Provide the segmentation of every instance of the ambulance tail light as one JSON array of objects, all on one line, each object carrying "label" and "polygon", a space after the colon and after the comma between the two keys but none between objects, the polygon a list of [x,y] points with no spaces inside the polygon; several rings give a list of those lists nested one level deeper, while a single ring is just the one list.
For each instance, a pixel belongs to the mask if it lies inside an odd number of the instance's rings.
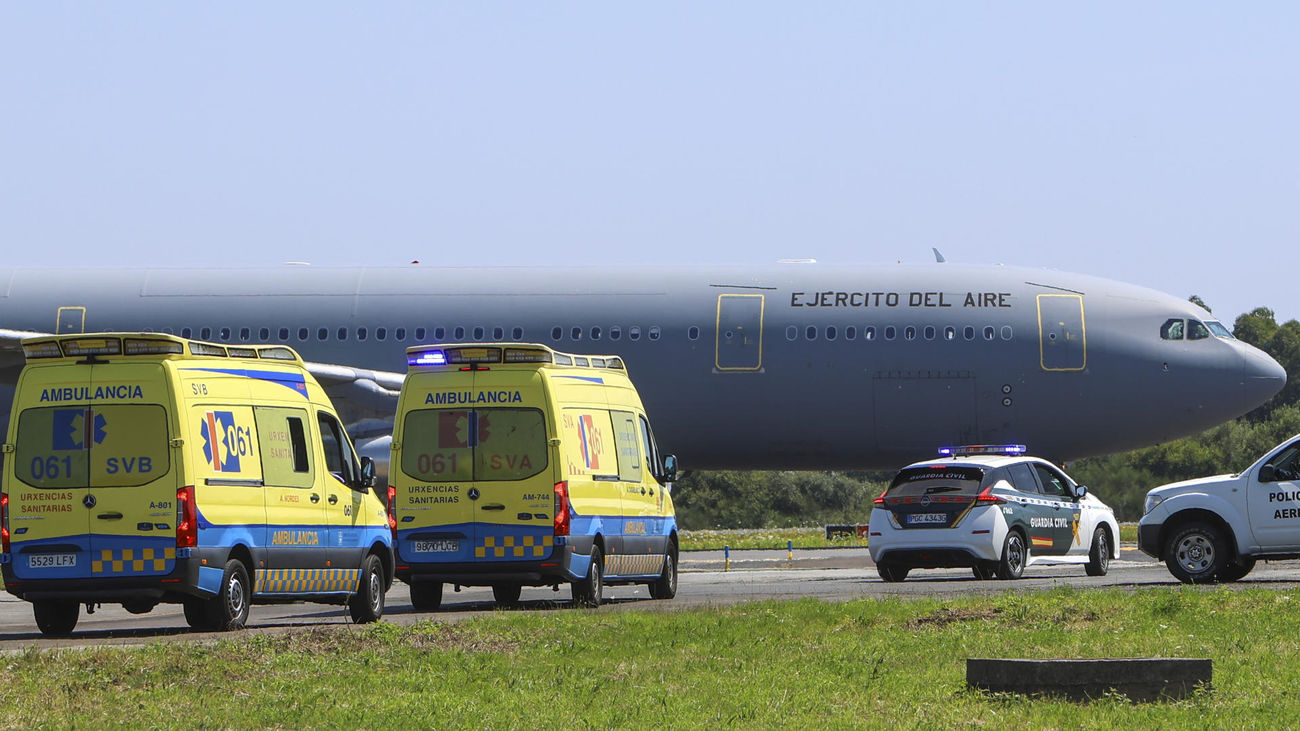
[{"label": "ambulance tail light", "polygon": [[554,536],[569,536],[571,527],[570,505],[566,480],[554,484]]},{"label": "ambulance tail light", "polygon": [[0,549],[6,554],[10,552],[9,508],[9,498],[7,493],[0,493]]},{"label": "ambulance tail light", "polygon": [[988,486],[976,496],[976,504],[981,505],[1004,504],[1006,500],[992,494],[992,486]]},{"label": "ambulance tail light", "polygon": [[387,496],[386,505],[388,525],[392,535],[394,543],[396,543],[397,537],[397,523],[395,507],[396,505],[396,487],[390,483],[387,488]]},{"label": "ambulance tail light", "polygon": [[187,486],[177,489],[177,516],[176,543],[177,547],[197,547],[197,534],[198,530],[197,513],[195,502],[195,490],[193,486]]}]

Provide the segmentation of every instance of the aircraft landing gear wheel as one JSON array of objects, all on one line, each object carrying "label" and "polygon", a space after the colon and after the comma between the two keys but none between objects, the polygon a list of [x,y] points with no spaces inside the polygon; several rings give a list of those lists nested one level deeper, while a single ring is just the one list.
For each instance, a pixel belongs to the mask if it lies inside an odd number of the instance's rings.
[{"label": "aircraft landing gear wheel", "polygon": [[383,616],[385,595],[383,566],[378,557],[370,554],[363,563],[358,590],[349,601],[349,613],[355,624],[362,624],[378,621]]},{"label": "aircraft landing gear wheel", "polygon": [[225,566],[221,588],[216,596],[208,600],[206,604],[209,626],[212,630],[223,631],[242,629],[246,624],[249,614],[251,594],[247,571],[242,562],[233,558]]},{"label": "aircraft landing gear wheel", "polygon": [[1224,566],[1216,575],[1216,580],[1225,583],[1229,583],[1237,581],[1249,574],[1256,564],[1256,559],[1253,557],[1239,558],[1235,561],[1227,563]]},{"label": "aircraft landing gear wheel", "polygon": [[522,587],[520,584],[498,584],[492,586],[492,590],[495,601],[499,606],[508,607],[518,605]]},{"label": "aircraft landing gear wheel", "polygon": [[1172,575],[1184,583],[1201,584],[1214,582],[1226,563],[1226,541],[1219,529],[1213,525],[1202,521],[1194,521],[1175,528],[1165,548],[1166,564]]},{"label": "aircraft landing gear wheel", "polygon": [[79,616],[80,605],[74,601],[39,601],[32,604],[36,623],[43,635],[50,636],[65,636],[71,634],[77,623]]},{"label": "aircraft landing gear wheel", "polygon": [[443,584],[439,582],[419,582],[410,584],[410,595],[413,608],[419,611],[435,611],[439,609],[443,595]]},{"label": "aircraft landing gear wheel", "polygon": [[894,564],[886,563],[877,564],[877,571],[879,575],[884,581],[894,583],[904,581],[911,569],[899,566]]},{"label": "aircraft landing gear wheel", "polygon": [[1089,554],[1089,560],[1085,567],[1086,575],[1091,576],[1103,576],[1107,574],[1111,556],[1110,541],[1108,531],[1103,527],[1097,527],[1094,533]]},{"label": "aircraft landing gear wheel", "polygon": [[981,562],[972,567],[972,573],[977,580],[989,580],[995,578],[997,574],[996,564],[990,565],[989,563]]},{"label": "aircraft landing gear wheel", "polygon": [[587,578],[572,582],[571,589],[573,601],[576,605],[586,607],[597,607],[603,602],[603,572],[603,554],[599,546],[593,546],[591,557],[591,563]]},{"label": "aircraft landing gear wheel", "polygon": [[998,565],[997,573],[998,579],[1013,580],[1021,578],[1027,562],[1028,554],[1023,536],[1018,531],[1012,530],[1007,535],[1005,540],[1001,558]]},{"label": "aircraft landing gear wheel", "polygon": [[665,556],[663,570],[659,579],[649,584],[649,593],[652,599],[671,599],[676,595],[678,581],[677,566],[677,553],[675,548]]}]

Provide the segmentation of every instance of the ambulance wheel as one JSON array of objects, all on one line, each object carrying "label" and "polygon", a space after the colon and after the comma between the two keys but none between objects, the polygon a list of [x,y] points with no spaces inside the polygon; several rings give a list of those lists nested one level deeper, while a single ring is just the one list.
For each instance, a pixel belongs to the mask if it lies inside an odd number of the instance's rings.
[{"label": "ambulance wheel", "polygon": [[246,624],[249,614],[250,591],[247,571],[243,563],[236,559],[231,559],[225,566],[221,587],[217,595],[206,602],[209,628],[216,631],[224,631],[242,629]]},{"label": "ambulance wheel", "polygon": [[585,607],[597,607],[603,602],[603,575],[604,571],[603,562],[603,554],[599,546],[593,546],[590,567],[587,577],[573,582],[571,587],[573,602],[577,605]]},{"label": "ambulance wheel", "polygon": [[385,596],[383,567],[378,557],[369,554],[363,562],[358,590],[349,601],[349,612],[354,623],[361,624],[378,621],[383,616]]},{"label": "ambulance wheel", "polygon": [[973,566],[972,570],[974,577],[978,580],[989,580],[995,578],[997,574],[997,564],[990,562],[981,562]]},{"label": "ambulance wheel", "polygon": [[492,590],[495,602],[499,605],[505,607],[514,606],[518,604],[522,588],[521,584],[497,584],[492,586]]},{"label": "ambulance wheel", "polygon": [[38,601],[33,604],[35,621],[42,634],[49,636],[62,636],[71,634],[78,621],[80,605],[74,601]]},{"label": "ambulance wheel", "polygon": [[123,608],[129,613],[138,615],[150,613],[157,605],[157,602],[147,601],[134,601],[122,603]]},{"label": "ambulance wheel", "polygon": [[660,577],[648,585],[650,596],[654,599],[674,599],[677,589],[678,578],[677,569],[677,555],[674,550],[665,556],[663,571]]},{"label": "ambulance wheel", "polygon": [[410,595],[413,608],[419,611],[435,611],[439,609],[443,595],[443,583],[436,582],[422,582],[410,584]]},{"label": "ambulance wheel", "polygon": [[1086,575],[1091,576],[1103,576],[1107,574],[1111,555],[1110,541],[1107,529],[1099,526],[1094,533],[1089,554],[1089,560],[1085,567]]},{"label": "ambulance wheel", "polygon": [[879,575],[884,581],[894,583],[904,581],[911,568],[904,567],[889,563],[877,564],[877,571]]},{"label": "ambulance wheel", "polygon": [[1023,536],[1016,529],[1008,532],[1004,542],[1001,558],[998,564],[997,575],[999,579],[1008,580],[1014,580],[1022,577],[1028,556]]},{"label": "ambulance wheel", "polygon": [[196,631],[208,631],[212,629],[208,614],[206,601],[195,597],[188,597],[183,600],[183,610],[186,621],[190,628]]},{"label": "ambulance wheel", "polygon": [[1249,574],[1256,564],[1256,560],[1253,556],[1244,558],[1239,558],[1235,561],[1226,563],[1222,569],[1216,575],[1216,580],[1223,583],[1229,583],[1237,581]]},{"label": "ambulance wheel", "polygon": [[1214,582],[1226,563],[1226,542],[1220,530],[1207,522],[1193,521],[1183,524],[1174,530],[1165,548],[1166,564],[1172,575],[1185,584],[1202,584]]}]

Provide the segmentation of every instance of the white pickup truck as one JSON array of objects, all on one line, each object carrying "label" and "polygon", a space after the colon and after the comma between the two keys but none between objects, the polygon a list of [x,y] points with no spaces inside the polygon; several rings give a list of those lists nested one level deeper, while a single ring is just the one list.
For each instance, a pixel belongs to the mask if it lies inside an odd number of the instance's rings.
[{"label": "white pickup truck", "polygon": [[1170,572],[1183,583],[1233,582],[1245,576],[1260,558],[1267,560],[1300,558],[1300,434],[1283,442],[1239,474],[1215,476],[1170,484],[1148,491],[1139,530],[1139,549],[1165,562]]}]

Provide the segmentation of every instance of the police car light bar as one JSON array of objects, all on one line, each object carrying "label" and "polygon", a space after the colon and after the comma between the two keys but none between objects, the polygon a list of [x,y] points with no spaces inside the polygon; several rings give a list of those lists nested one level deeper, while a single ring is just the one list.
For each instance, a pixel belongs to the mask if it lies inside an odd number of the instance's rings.
[{"label": "police car light bar", "polygon": [[939,454],[943,456],[1001,455],[1014,456],[1027,453],[1026,445],[964,445],[966,446],[944,447],[939,449]]}]

